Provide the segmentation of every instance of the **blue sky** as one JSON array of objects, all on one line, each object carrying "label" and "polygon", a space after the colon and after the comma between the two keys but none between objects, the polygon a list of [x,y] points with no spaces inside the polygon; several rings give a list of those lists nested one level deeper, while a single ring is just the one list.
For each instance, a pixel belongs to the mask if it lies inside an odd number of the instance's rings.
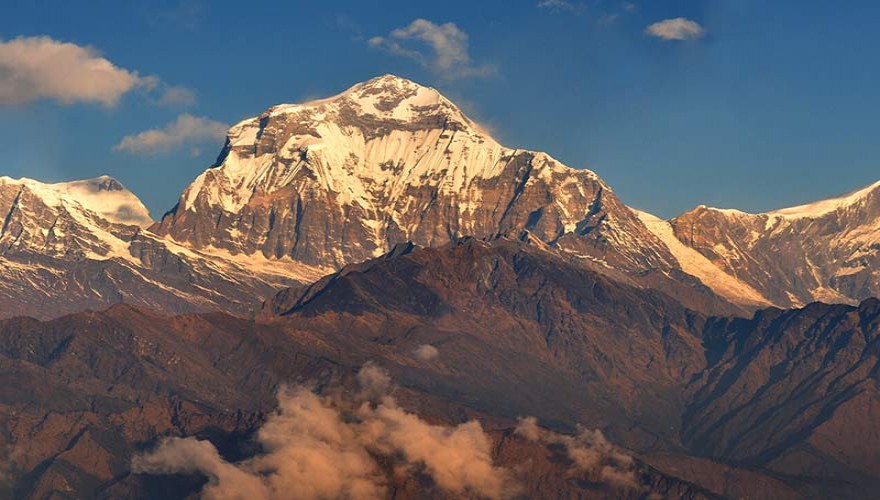
[{"label": "blue sky", "polygon": [[[596,170],[628,204],[669,217],[700,204],[760,211],[802,203],[852,190],[880,179],[879,103],[876,25],[880,20],[880,2],[853,0],[843,6],[823,1],[681,0],[409,1],[366,2],[350,1],[251,3],[196,0],[141,2],[4,1],[0,29],[0,174],[52,181],[112,174],[138,194],[157,217],[173,205],[187,183],[213,162],[222,145],[217,128],[260,113],[270,105],[333,94],[357,82],[391,72],[438,88],[508,145],[545,151],[571,166]],[[65,66],[102,58],[112,64],[113,81],[78,80]],[[174,123],[182,141],[167,143],[168,135],[119,147],[123,138]],[[64,64],[35,68],[29,50],[43,53],[65,43]],[[439,35],[443,59],[418,38]],[[678,22],[646,31],[652,24],[680,18]],[[413,29],[417,18],[429,23]]]}]

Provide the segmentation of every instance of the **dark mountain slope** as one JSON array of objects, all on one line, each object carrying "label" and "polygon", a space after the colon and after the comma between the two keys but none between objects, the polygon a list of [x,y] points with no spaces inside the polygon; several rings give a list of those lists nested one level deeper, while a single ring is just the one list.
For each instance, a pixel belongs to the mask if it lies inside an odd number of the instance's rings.
[{"label": "dark mountain slope", "polygon": [[[367,356],[395,370],[405,384],[394,393],[401,403],[436,422],[458,423],[477,416],[489,432],[496,464],[519,468],[518,480],[525,493],[567,498],[638,498],[641,490],[617,490],[605,485],[573,481],[568,470],[571,465],[554,450],[526,440],[511,431],[512,422],[475,410],[467,400],[459,403],[423,392],[406,381],[421,378],[410,374],[393,359],[383,359],[383,344],[366,338],[347,354],[335,338],[315,339],[312,332],[249,323],[223,314],[169,317],[120,305],[104,313],[82,313],[43,323],[25,318],[0,322],[0,379],[3,383],[0,395],[0,451],[4,465],[0,495],[21,498],[181,498],[200,489],[202,482],[194,478],[130,474],[131,456],[155,442],[159,436],[194,436],[212,440],[230,460],[256,452],[251,434],[275,406],[275,394],[280,384],[312,381],[316,388],[352,388],[353,375]],[[637,462],[638,479],[654,491],[690,498],[712,498],[708,491]],[[412,483],[402,477],[394,498],[421,498],[431,490],[422,479]]]},{"label": "dark mountain slope", "polygon": [[[658,292],[625,285],[524,242],[464,240],[441,248],[398,247],[391,255],[345,269],[309,287],[282,292],[255,322],[217,314],[170,317],[121,306],[102,313],[84,313],[45,322],[22,318],[0,322],[0,454],[14,467],[3,476],[19,495],[41,498],[52,492],[74,491],[125,497],[136,492],[194,492],[201,484],[183,478],[130,475],[127,468],[132,453],[163,435],[193,435],[212,439],[229,458],[243,457],[256,451],[247,437],[274,407],[278,386],[312,380],[319,391],[353,387],[353,374],[370,359],[386,369],[400,386],[395,396],[403,406],[434,422],[460,423],[476,416],[491,433],[495,460],[511,467],[540,456],[521,472],[528,492],[574,498],[617,494],[569,479],[552,456],[509,434],[517,416],[531,415],[559,431],[572,431],[576,424],[598,429],[637,455],[644,480],[674,497],[716,494],[731,497],[778,498],[805,496],[865,497],[876,485],[877,302],[871,300],[860,307],[813,305],[800,311],[763,310],[751,320],[700,317]],[[404,483],[399,491],[419,491]]]},{"label": "dark mountain slope", "polygon": [[[814,303],[801,310],[787,311],[772,309],[760,312],[751,320],[711,320],[706,331],[708,369],[691,384],[693,396],[683,418],[683,440],[694,452],[820,482],[853,482],[880,487],[880,389],[880,300],[870,298],[857,307]],[[837,489],[819,489],[825,494],[840,493]]]}]

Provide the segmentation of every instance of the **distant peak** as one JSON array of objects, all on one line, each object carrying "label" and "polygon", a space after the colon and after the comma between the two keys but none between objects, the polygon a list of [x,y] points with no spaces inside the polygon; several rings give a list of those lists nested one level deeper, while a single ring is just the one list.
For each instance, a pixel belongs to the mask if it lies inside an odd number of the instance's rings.
[{"label": "distant peak", "polygon": [[402,119],[415,115],[419,115],[421,110],[428,111],[443,111],[461,114],[459,109],[449,100],[433,87],[425,86],[408,79],[391,74],[386,74],[354,85],[342,93],[332,98],[318,102],[325,102],[329,100],[350,102],[360,109],[363,113],[384,117],[391,117]]},{"label": "distant peak", "polygon": [[98,190],[113,191],[123,191],[127,189],[116,179],[108,175],[102,175],[94,178],[77,180],[65,181],[53,183],[40,181],[35,179],[24,177],[16,179],[6,176],[0,177],[0,182],[6,184],[27,185],[33,187],[37,187],[48,188],[56,190],[77,186],[91,186]]},{"label": "distant peak", "polygon": [[867,186],[840,196],[821,200],[806,204],[759,213],[746,212],[736,209],[711,207],[702,204],[681,215],[685,215],[709,211],[729,215],[733,215],[749,217],[765,217],[791,219],[804,219],[817,218],[829,214],[839,209],[856,205],[875,193],[880,193],[880,180]]},{"label": "distant peak", "polygon": [[775,210],[767,213],[773,215],[789,218],[813,218],[821,216],[847,206],[853,205],[863,200],[876,191],[880,190],[880,181],[865,187],[838,197],[826,199],[803,205]]},{"label": "distant peak", "polygon": [[57,206],[76,204],[99,215],[111,222],[146,227],[153,223],[148,211],[138,198],[113,177],[104,175],[95,178],[52,183],[47,183],[27,178],[14,179],[7,177],[0,177],[0,185],[10,185],[24,187],[48,205]]}]

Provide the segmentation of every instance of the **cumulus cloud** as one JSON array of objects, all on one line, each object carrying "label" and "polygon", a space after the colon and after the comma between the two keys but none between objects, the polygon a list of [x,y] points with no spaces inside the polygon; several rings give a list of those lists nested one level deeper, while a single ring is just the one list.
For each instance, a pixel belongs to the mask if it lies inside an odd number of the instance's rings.
[{"label": "cumulus cloud", "polygon": [[63,104],[86,103],[99,104],[110,107],[115,105],[122,96],[136,88],[153,92],[172,91],[170,99],[179,99],[185,90],[181,87],[167,87],[156,76],[142,76],[138,72],[117,66],[99,54],[94,48],[58,41],[46,36],[20,37],[9,40],[0,40],[0,105],[10,105],[25,104],[44,99],[54,100]]},{"label": "cumulus cloud", "polygon": [[[495,73],[495,67],[488,65],[474,65],[469,54],[468,35],[453,23],[437,24],[424,19],[416,19],[407,26],[393,30],[387,37],[377,36],[368,40],[369,46],[385,50],[393,54],[413,59],[423,66],[448,79],[471,77],[484,77]],[[429,54],[407,45],[412,42],[422,43],[430,49]]]},{"label": "cumulus cloud", "polygon": [[426,361],[431,360],[437,358],[439,354],[439,350],[435,347],[428,344],[424,344],[417,347],[414,351],[415,357],[421,360]]},{"label": "cumulus cloud", "polygon": [[210,480],[201,493],[204,498],[217,500],[248,499],[304,499],[327,498],[373,499],[385,496],[395,474],[425,475],[446,493],[457,496],[469,495],[493,499],[510,497],[518,491],[508,471],[492,464],[491,441],[478,422],[472,421],[456,426],[433,425],[402,409],[390,395],[390,376],[375,365],[366,365],[357,376],[362,390],[354,400],[319,396],[304,388],[282,389],[279,394],[279,407],[258,432],[257,439],[262,448],[261,454],[242,462],[232,463],[222,458],[211,443],[190,438],[165,439],[155,450],[132,460],[133,472],[155,474],[200,473]]},{"label": "cumulus cloud", "polygon": [[43,99],[53,99],[65,104],[80,102],[96,103],[112,107],[122,95],[137,87],[153,88],[159,82],[153,77],[142,77],[137,72],[124,69],[99,56],[94,49],[57,41],[45,36],[37,37],[21,37],[6,41],[0,41],[0,104],[21,104]]},{"label": "cumulus cloud", "polygon": [[680,17],[678,18],[668,19],[654,23],[647,27],[645,31],[646,34],[652,36],[668,41],[676,40],[677,41],[690,40],[702,38],[705,34],[705,29],[695,21]]},{"label": "cumulus cloud", "polygon": [[604,483],[620,488],[639,490],[644,489],[638,482],[634,459],[611,444],[599,430],[590,430],[579,426],[576,435],[570,436],[560,434],[541,428],[535,417],[526,417],[520,419],[515,432],[530,441],[542,443],[546,445],[559,445],[563,446],[569,459],[572,463],[571,474],[584,475],[590,480]]},{"label": "cumulus cloud", "polygon": [[184,113],[178,116],[176,120],[161,128],[152,129],[132,135],[126,136],[115,146],[113,150],[136,154],[154,154],[172,151],[185,145],[200,142],[220,140],[224,138],[229,125],[224,123]]}]

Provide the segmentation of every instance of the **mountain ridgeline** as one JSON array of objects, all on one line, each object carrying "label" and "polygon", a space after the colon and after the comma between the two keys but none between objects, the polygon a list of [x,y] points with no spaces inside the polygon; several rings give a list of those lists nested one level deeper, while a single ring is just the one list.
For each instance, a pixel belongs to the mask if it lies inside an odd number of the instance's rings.
[{"label": "mountain ridgeline", "polygon": [[[56,184],[6,179],[0,182],[0,212],[6,215],[0,235],[0,294],[9,298],[0,316],[27,315],[43,318],[124,302],[170,312],[221,310],[245,316],[281,287],[310,283],[349,264],[380,256],[401,242],[433,247],[468,237],[487,239],[505,236],[526,239],[622,281],[661,290],[693,309],[711,313],[743,315],[765,306],[794,307],[817,301],[855,303],[880,293],[877,271],[880,183],[842,198],[762,215],[702,207],[666,222],[627,207],[595,172],[564,166],[547,154],[502,146],[438,91],[395,76],[387,75],[356,85],[336,96],[300,104],[278,105],[231,128],[217,164],[199,175],[181,196],[177,205],[155,224],[138,199],[111,178]],[[62,293],[68,287],[82,291],[73,295]]]}]

